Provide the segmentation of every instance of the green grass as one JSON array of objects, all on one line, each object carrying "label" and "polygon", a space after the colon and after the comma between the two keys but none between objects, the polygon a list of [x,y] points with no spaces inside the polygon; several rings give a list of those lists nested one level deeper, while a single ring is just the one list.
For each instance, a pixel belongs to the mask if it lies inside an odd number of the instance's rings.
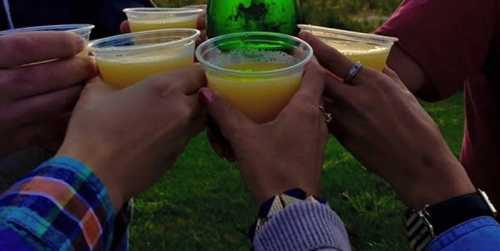
[{"label": "green grass", "polygon": [[[238,170],[229,163],[219,159],[210,148],[204,134],[194,139],[173,170],[166,175],[158,184],[137,199],[134,222],[132,228],[132,250],[249,250],[249,243],[246,238],[247,227],[254,221],[256,209],[239,176]],[[327,146],[323,177],[323,194],[345,222],[351,236],[352,243],[357,250],[407,250],[403,235],[401,214],[404,208],[386,183],[364,170],[333,138]],[[439,124],[452,149],[457,153],[460,148],[463,125],[462,94],[437,104],[425,104],[426,108]]]},{"label": "green grass", "polygon": [[[219,159],[210,148],[204,134],[194,139],[173,170],[166,175],[157,185],[136,199],[136,208],[131,234],[131,242],[132,250],[148,251],[165,250],[249,250],[249,243],[246,237],[247,230],[255,218],[256,208],[240,179],[238,170],[229,163]],[[326,160],[323,173],[323,195],[343,219],[348,229],[355,250],[383,251],[394,250],[408,250],[402,228],[402,213],[404,208],[386,183],[364,170],[360,164],[333,139],[326,148]],[[302,0],[304,16],[308,23],[365,31],[373,30],[381,22],[363,18],[372,16],[379,17],[388,16],[400,1],[396,0]],[[426,109],[434,118],[441,128],[445,137],[453,151],[458,154],[460,148],[463,128],[463,95],[458,95],[444,102],[435,104],[425,104]],[[158,0],[162,6],[178,6],[205,2],[185,0]]]}]

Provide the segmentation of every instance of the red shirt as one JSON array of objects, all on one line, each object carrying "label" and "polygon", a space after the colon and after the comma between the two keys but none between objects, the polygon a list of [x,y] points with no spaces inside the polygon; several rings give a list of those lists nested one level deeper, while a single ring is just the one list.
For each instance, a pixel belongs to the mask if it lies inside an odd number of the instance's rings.
[{"label": "red shirt", "polygon": [[461,160],[476,186],[485,189],[500,206],[500,0],[405,0],[389,20],[377,32],[400,38],[399,47],[422,68],[429,80],[428,85],[432,85],[437,91],[440,99],[446,98],[463,89],[465,94],[466,123]]}]

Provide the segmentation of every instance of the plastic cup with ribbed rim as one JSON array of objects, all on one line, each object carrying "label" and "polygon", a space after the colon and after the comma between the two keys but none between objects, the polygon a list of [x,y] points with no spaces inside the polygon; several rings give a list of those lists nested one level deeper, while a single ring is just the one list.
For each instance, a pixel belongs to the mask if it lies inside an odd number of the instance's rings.
[{"label": "plastic cup with ribbed rim", "polygon": [[330,46],[336,49],[355,62],[359,62],[366,67],[370,67],[379,71],[382,71],[385,67],[388,56],[392,47],[398,40],[397,38],[372,34],[356,32],[344,30],[311,25],[304,25],[302,24],[297,26],[303,31],[309,32],[316,36]]},{"label": "plastic cup with ribbed rim", "polygon": [[4,35],[21,32],[31,32],[52,31],[62,31],[73,32],[79,35],[83,38],[88,41],[90,38],[91,33],[95,26],[91,24],[64,24],[60,25],[50,25],[42,26],[24,27],[15,29],[0,31],[0,35]]},{"label": "plastic cup with ribbed rim", "polygon": [[207,4],[196,4],[194,5],[189,5],[182,7],[185,8],[190,8],[201,9],[205,11],[207,10]]},{"label": "plastic cup with ribbed rim", "polygon": [[[91,33],[95,26],[91,24],[63,24],[61,25],[51,25],[41,26],[25,27],[14,29],[0,31],[0,36],[18,33],[29,32],[44,32],[48,31],[59,32],[72,32],[78,35],[88,42],[90,38]],[[89,52],[86,46],[81,52],[76,55],[79,57],[89,57]],[[47,61],[37,62],[28,65],[34,65],[54,61],[52,60],[45,60]]]},{"label": "plastic cup with ribbed rim", "polygon": [[272,121],[281,111],[300,87],[305,65],[313,58],[313,50],[309,44],[298,38],[283,34],[266,32],[246,32],[244,33],[236,33],[215,37],[202,43],[196,51],[196,57],[205,69],[209,88],[219,95],[230,104],[256,122],[261,123]]},{"label": "plastic cup with ribbed rim", "polygon": [[205,10],[198,8],[184,7],[182,8],[128,8],[123,10],[126,15],[132,32],[136,32],[160,29],[173,28],[197,28],[197,20],[199,16]]},{"label": "plastic cup with ribbed rim", "polygon": [[194,61],[195,42],[201,31],[194,29],[163,29],[159,30],[123,34],[93,41],[89,44],[90,51],[95,55],[96,61],[102,77],[106,83],[116,88],[124,88],[141,81],[149,76],[192,65]]}]

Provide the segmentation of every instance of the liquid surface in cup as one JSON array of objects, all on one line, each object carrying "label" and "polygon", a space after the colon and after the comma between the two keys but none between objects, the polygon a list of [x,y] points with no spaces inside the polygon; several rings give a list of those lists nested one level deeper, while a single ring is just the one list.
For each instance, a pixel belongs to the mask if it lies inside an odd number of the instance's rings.
[{"label": "liquid surface in cup", "polygon": [[[281,76],[273,76],[269,77],[222,75],[215,73],[211,71],[207,71],[208,86],[229,103],[243,113],[256,122],[261,123],[272,121],[288,103],[295,93],[299,89],[303,71],[300,71]],[[224,67],[230,69],[251,72],[270,71],[285,68],[290,64],[278,63],[243,63],[241,64],[236,64]]]},{"label": "liquid surface in cup", "polygon": [[132,32],[138,32],[143,31],[163,29],[170,28],[197,28],[197,21],[198,15],[192,15],[194,16],[180,18],[176,17],[154,20],[129,20],[130,25]]},{"label": "liquid surface in cup", "polygon": [[96,58],[101,75],[105,82],[116,88],[124,88],[134,84],[150,76],[189,66],[193,64],[193,57],[194,43],[188,48],[169,48],[161,49],[152,53],[136,55],[129,55],[121,57],[117,56],[112,58]]},{"label": "liquid surface in cup", "polygon": [[326,39],[322,39],[325,43],[334,48],[349,58],[354,62],[359,62],[365,66],[372,68],[381,72],[384,68],[390,51],[390,48],[386,46],[382,46],[378,45],[359,42],[346,41],[338,40]]}]

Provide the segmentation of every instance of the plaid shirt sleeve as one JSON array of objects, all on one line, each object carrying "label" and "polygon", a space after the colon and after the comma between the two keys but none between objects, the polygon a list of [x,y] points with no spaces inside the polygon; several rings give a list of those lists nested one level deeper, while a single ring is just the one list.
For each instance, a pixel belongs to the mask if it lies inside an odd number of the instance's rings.
[{"label": "plaid shirt sleeve", "polygon": [[[106,189],[96,176],[83,164],[76,160],[65,157],[58,157],[44,163],[26,177],[18,182],[0,197],[0,250],[110,250],[113,246],[123,250],[129,247],[123,239],[128,237],[126,233],[113,234],[117,226],[123,226],[128,224],[117,224],[114,219],[129,218],[122,216],[116,216]],[[117,240],[115,236],[122,236],[122,240]]]}]

